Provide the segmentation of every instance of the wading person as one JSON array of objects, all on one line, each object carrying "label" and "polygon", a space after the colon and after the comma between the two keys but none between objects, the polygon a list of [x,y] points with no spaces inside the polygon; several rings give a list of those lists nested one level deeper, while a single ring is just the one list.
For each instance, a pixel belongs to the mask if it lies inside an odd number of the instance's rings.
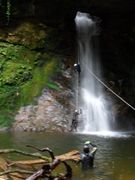
[{"label": "wading person", "polygon": [[81,162],[82,170],[86,170],[92,167],[93,167],[94,163],[94,160],[95,154],[97,150],[97,146],[93,144],[89,141],[86,141],[86,143],[84,143],[83,151],[80,155],[80,161],[78,162]]}]

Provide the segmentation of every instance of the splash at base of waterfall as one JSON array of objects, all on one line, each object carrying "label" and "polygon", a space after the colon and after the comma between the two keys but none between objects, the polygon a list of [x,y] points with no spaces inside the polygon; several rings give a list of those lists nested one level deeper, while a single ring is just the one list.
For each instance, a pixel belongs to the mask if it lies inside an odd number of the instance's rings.
[{"label": "splash at base of waterfall", "polygon": [[101,132],[109,131],[109,127],[107,122],[108,120],[108,114],[105,107],[103,97],[100,96],[98,97],[95,96],[90,93],[85,89],[83,89],[82,92],[82,96],[84,100],[82,108],[82,112],[83,112],[80,118],[83,119],[83,125],[82,123],[83,128],[82,132],[84,133],[95,132],[99,131],[97,132],[103,131]]},{"label": "splash at base of waterfall", "polygon": [[119,132],[115,131],[98,131],[100,132],[94,131],[96,132],[92,131],[94,132],[76,132],[76,134],[90,135],[95,136],[101,136],[105,138],[113,137],[114,138],[126,138],[134,136],[135,133],[131,131],[121,132],[117,131]]}]

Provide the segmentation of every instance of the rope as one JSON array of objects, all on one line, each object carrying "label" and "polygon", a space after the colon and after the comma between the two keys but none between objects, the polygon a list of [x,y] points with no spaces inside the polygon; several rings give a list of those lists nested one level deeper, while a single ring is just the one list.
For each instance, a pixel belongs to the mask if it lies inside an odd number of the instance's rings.
[{"label": "rope", "polygon": [[135,108],[121,97],[117,94],[109,87],[102,81],[91,71],[90,71],[88,67],[86,66],[87,69],[90,74],[98,80],[96,81],[98,81],[112,93],[117,97],[123,102],[131,108],[131,109],[135,110]]}]

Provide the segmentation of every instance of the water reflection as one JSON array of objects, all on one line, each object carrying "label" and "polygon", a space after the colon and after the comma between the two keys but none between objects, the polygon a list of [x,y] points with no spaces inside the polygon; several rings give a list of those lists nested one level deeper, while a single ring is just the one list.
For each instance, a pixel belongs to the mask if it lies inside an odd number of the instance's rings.
[{"label": "water reflection", "polygon": [[1,139],[0,147],[1,149],[6,148],[15,148],[23,150],[30,152],[35,150],[26,147],[27,144],[33,145],[42,148],[47,146],[51,148],[55,153],[57,155],[68,152],[69,151],[75,149],[82,151],[84,141],[90,140],[97,145],[98,149],[95,159],[95,167],[84,174],[81,170],[80,166],[76,166],[76,165],[71,163],[73,167],[74,176],[73,180],[80,180],[80,176],[82,180],[133,180],[135,176],[135,133],[130,134],[128,133],[122,136],[112,136],[114,137],[108,136],[97,136],[93,134],[75,134],[43,133],[29,133],[25,132],[15,133],[7,132],[9,133],[2,132],[0,135],[0,141]]}]

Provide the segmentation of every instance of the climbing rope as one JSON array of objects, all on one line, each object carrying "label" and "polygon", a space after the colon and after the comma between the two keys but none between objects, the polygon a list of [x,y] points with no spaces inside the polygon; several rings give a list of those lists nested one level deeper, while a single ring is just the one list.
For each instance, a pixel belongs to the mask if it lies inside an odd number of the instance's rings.
[{"label": "climbing rope", "polygon": [[87,65],[86,67],[87,69],[90,74],[98,81],[112,93],[117,97],[128,106],[132,109],[135,110],[135,108],[121,97],[117,94],[109,87],[102,81],[91,71],[90,70]]}]

